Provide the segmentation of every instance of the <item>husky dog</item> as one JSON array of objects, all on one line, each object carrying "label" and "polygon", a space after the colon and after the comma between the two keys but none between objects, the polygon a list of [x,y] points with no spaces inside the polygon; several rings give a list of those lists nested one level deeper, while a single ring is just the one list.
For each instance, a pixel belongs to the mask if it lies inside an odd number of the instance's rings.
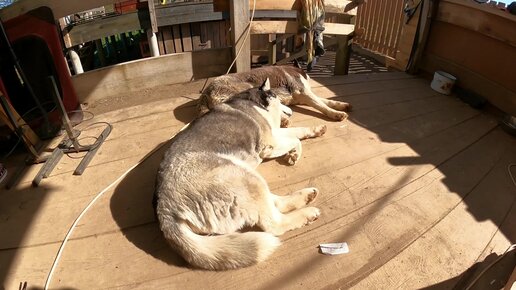
[{"label": "husky dog", "polygon": [[[326,126],[289,128],[279,128],[283,106],[271,91],[268,79],[261,87],[248,90],[213,108],[210,112],[195,120],[185,129],[175,136],[159,167],[156,183],[156,213],[163,235],[185,260],[195,267],[213,270],[231,269],[248,266],[266,259],[281,242],[276,236],[311,223],[319,217],[321,211],[314,207],[304,207],[316,198],[318,190],[314,188],[305,188],[282,197],[271,193],[266,182],[256,169],[264,158],[273,158],[287,154],[293,163],[299,159],[301,151],[300,139],[321,136],[326,132]],[[265,232],[239,231],[254,226],[261,228]]]},{"label": "husky dog", "polygon": [[[199,115],[204,114],[218,104],[224,102],[234,95],[250,88],[257,87],[264,82],[266,78],[270,78],[272,92],[276,94],[283,105],[308,105],[318,110],[333,120],[342,120],[346,119],[348,115],[345,111],[349,111],[352,107],[349,103],[325,99],[319,97],[312,92],[309,82],[309,76],[299,66],[296,61],[295,66],[286,65],[278,66],[269,66],[253,69],[248,72],[230,74],[217,77],[210,83],[202,93],[198,103],[198,109]],[[283,121],[285,122],[286,116],[283,116]]]}]

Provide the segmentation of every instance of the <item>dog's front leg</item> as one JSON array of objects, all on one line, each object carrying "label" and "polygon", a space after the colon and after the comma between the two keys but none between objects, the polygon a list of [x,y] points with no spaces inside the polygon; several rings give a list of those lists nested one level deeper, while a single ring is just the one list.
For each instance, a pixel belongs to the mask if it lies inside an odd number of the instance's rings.
[{"label": "dog's front leg", "polygon": [[282,136],[294,137],[301,140],[309,138],[321,137],[320,136],[324,135],[327,129],[326,125],[319,125],[321,126],[307,127],[301,127],[283,128],[275,129],[277,135]]},{"label": "dog's front leg", "polygon": [[302,146],[300,141],[298,138],[282,134],[281,135],[281,130],[286,128],[273,129],[273,135],[272,148],[271,150],[267,150],[267,154],[263,154],[265,158],[274,158],[282,156],[285,156],[285,160],[291,165],[295,165],[300,158],[302,151]]}]

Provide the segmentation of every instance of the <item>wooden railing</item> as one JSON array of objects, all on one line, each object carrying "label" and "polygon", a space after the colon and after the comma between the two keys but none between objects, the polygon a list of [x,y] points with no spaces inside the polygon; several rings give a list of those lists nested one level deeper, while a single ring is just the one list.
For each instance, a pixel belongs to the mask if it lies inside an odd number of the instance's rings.
[{"label": "wooden railing", "polygon": [[365,28],[365,33],[355,38],[354,42],[366,49],[374,52],[394,58],[399,41],[403,20],[403,10],[404,0],[369,0],[359,7],[356,22],[356,27]]}]

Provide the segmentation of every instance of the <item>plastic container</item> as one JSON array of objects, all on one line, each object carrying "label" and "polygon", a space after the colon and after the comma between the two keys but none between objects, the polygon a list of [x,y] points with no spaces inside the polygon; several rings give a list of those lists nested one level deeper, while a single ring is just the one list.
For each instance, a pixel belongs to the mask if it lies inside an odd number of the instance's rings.
[{"label": "plastic container", "polygon": [[441,71],[435,71],[433,80],[431,83],[431,88],[436,91],[443,94],[447,95],[451,94],[452,89],[457,79],[456,77],[448,73]]}]

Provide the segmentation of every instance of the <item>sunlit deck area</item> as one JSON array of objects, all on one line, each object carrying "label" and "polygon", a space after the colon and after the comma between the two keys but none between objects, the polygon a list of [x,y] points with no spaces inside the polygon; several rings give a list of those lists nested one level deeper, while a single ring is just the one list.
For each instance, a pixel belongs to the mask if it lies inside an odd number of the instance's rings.
[{"label": "sunlit deck area", "polygon": [[[359,289],[449,289],[462,286],[516,241],[515,186],[508,172],[508,165],[516,162],[516,139],[500,129],[495,114],[473,109],[453,96],[440,95],[430,88],[428,80],[397,72],[384,73],[312,78],[313,91],[320,96],[349,102],[354,106],[348,121],[334,122],[308,107],[294,107],[293,126],[328,125],[327,133],[323,137],[303,141],[303,157],[297,165],[291,167],[272,159],[260,165],[259,169],[275,193],[285,194],[304,187],[318,187],[320,194],[314,205],[321,209],[322,215],[314,224],[281,236],[282,244],[269,260],[254,266],[238,270],[215,272],[192,269],[168,246],[161,234],[151,204],[157,167],[169,139],[195,116],[195,97],[203,84],[204,79],[185,85],[160,86],[144,93],[155,97],[151,100],[135,99],[126,103],[92,105],[90,110],[97,113],[92,121],[110,122],[114,130],[82,176],[71,175],[79,161],[65,156],[49,177],[35,188],[30,184],[41,165],[32,165],[13,190],[0,189],[0,277],[6,289],[17,289],[20,282],[27,281],[31,290],[43,287],[62,241],[73,222],[92,199],[131,167],[137,166],[114,187],[106,191],[81,219],[63,251],[50,285],[51,289],[344,289],[352,287]],[[347,241],[350,249],[348,254],[329,256],[319,253],[318,244]],[[11,170],[18,163],[20,156],[13,156],[6,165]]]}]

